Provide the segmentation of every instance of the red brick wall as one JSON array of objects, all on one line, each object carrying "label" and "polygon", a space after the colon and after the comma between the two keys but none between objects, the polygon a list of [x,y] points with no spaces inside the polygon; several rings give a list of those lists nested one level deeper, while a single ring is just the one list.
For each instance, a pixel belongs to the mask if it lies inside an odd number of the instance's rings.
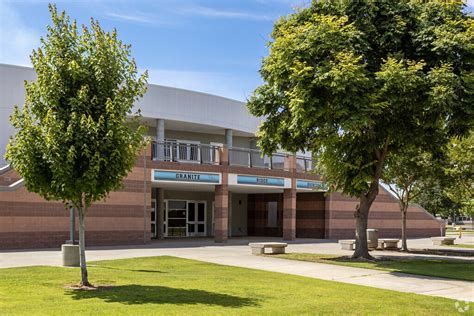
[{"label": "red brick wall", "polygon": [[[145,229],[146,241],[150,239],[151,188],[150,173],[152,168],[180,170],[242,173],[310,179],[317,179],[318,176],[277,170],[254,169],[228,166],[210,166],[151,161],[148,150],[147,168],[145,176],[143,157],[139,157],[135,166],[124,182],[122,191],[112,192],[106,202],[98,202],[90,209],[86,222],[86,244],[90,245],[144,244],[144,195],[146,195],[147,204]],[[28,192],[24,186],[14,191],[0,191],[0,249],[25,248],[58,247],[69,238],[69,212],[63,208],[62,203],[46,201],[36,194]],[[336,193],[326,197],[321,192],[297,193],[296,206],[296,237],[301,238],[324,238],[334,239],[354,237],[355,223],[353,214],[357,201]],[[283,233],[283,194],[248,194],[248,236],[274,236],[281,237]],[[369,218],[369,228],[379,228],[379,237],[400,237],[400,214],[397,201],[387,192],[381,188],[380,193],[372,207]],[[440,223],[418,206],[411,206],[408,212],[408,237],[426,237],[440,235]],[[270,201],[276,201],[278,212],[277,227],[267,227],[268,216],[266,204]],[[13,170],[2,176],[0,186],[16,181],[19,177]],[[144,175],[147,189],[144,193]]]},{"label": "red brick wall", "polygon": [[325,200],[324,193],[310,192],[306,193],[298,193],[296,201],[296,238],[319,238],[321,239],[325,237]]},{"label": "red brick wall", "polygon": [[[248,194],[248,236],[261,236],[282,237],[283,231],[283,194]],[[267,227],[268,217],[267,202],[277,202],[277,210],[278,214],[277,227]]]},{"label": "red brick wall", "polygon": [[[283,194],[248,194],[248,236],[261,236],[282,237],[283,231]],[[296,204],[296,238],[324,238],[325,220],[324,221],[325,211],[324,209],[325,203],[324,193],[309,192],[307,193],[297,193]],[[278,226],[275,228],[267,227],[268,216],[267,203],[273,201],[278,201]]]},{"label": "red brick wall", "polygon": [[[338,193],[334,193],[326,197],[326,238],[331,239],[338,239],[355,238],[355,225],[354,212],[357,204],[357,200]],[[379,238],[401,238],[401,216],[397,200],[389,193],[384,188],[380,187],[379,193],[370,210],[368,227],[371,228],[379,229]],[[409,238],[413,238],[439,236],[441,223],[425,210],[417,206],[410,206],[407,215],[407,234]]]},{"label": "red brick wall", "polygon": [[[23,186],[14,191],[0,191],[0,249],[27,248],[41,248],[58,247],[69,239],[69,211],[65,209],[61,202],[46,201],[38,195],[30,192]],[[123,190],[112,192],[106,201],[100,201],[93,204],[86,217],[86,246],[108,245],[144,244],[144,178],[143,161],[139,159],[136,165],[124,181]],[[147,188],[146,193],[148,206],[146,211],[145,240],[150,240],[151,187],[149,177],[146,178]],[[76,231],[78,222],[76,218]]]},{"label": "red brick wall", "polygon": [[20,179],[22,179],[21,178],[15,170],[10,170],[4,173],[5,174],[0,175],[0,186],[7,186],[12,184]]}]

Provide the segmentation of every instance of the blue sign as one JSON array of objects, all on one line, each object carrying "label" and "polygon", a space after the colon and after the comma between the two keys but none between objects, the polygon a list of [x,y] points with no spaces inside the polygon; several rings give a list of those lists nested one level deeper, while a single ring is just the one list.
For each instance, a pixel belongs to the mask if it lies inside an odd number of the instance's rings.
[{"label": "blue sign", "polygon": [[215,184],[220,184],[220,174],[214,173],[206,173],[188,172],[172,171],[158,170],[154,170],[153,179],[155,181],[163,181],[186,182],[206,183]]},{"label": "blue sign", "polygon": [[324,184],[320,181],[313,181],[301,180],[297,180],[296,183],[296,187],[300,189],[305,189],[322,190],[326,191],[327,189],[326,185]]},{"label": "blue sign", "polygon": [[255,176],[237,175],[237,182],[238,184],[251,185],[258,185],[269,186],[284,187],[284,178],[277,178],[263,177]]}]

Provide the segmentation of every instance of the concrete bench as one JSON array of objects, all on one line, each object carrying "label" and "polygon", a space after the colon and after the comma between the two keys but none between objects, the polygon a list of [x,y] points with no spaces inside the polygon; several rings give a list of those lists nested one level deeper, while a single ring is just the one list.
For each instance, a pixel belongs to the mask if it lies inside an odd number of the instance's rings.
[{"label": "concrete bench", "polygon": [[355,240],[339,240],[339,244],[341,245],[341,249],[346,250],[354,250]]},{"label": "concrete bench", "polygon": [[398,242],[401,240],[399,239],[379,239],[378,242],[378,248],[383,249],[399,249],[398,246]]},{"label": "concrete bench", "polygon": [[433,243],[433,245],[454,245],[454,240],[455,242],[456,237],[431,237],[431,239]]},{"label": "concrete bench", "polygon": [[275,242],[263,242],[259,243],[249,243],[250,248],[251,246],[252,254],[256,255],[260,254],[264,254],[265,247],[266,248],[271,248],[273,254],[283,254],[285,253],[285,249],[288,245],[287,243]]}]

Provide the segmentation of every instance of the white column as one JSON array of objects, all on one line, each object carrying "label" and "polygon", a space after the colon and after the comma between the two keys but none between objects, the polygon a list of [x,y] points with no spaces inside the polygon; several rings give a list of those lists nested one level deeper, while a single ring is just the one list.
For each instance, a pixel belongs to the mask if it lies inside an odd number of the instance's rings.
[{"label": "white column", "polygon": [[156,119],[156,141],[161,142],[163,142],[165,139],[165,120],[163,119]]},{"label": "white column", "polygon": [[163,145],[165,138],[165,120],[163,119],[156,119],[156,131],[157,153],[155,153],[155,154],[159,161],[163,161],[164,159],[164,145]]},{"label": "white column", "polygon": [[229,149],[230,148],[233,146],[233,133],[232,129],[226,129],[225,132],[226,145]]}]

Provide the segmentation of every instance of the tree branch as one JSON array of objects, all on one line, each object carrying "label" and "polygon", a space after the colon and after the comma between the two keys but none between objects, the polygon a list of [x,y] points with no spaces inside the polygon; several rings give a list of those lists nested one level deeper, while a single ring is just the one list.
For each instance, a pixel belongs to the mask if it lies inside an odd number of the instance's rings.
[{"label": "tree branch", "polygon": [[401,197],[397,191],[397,190],[394,189],[391,184],[388,184],[390,191],[391,191],[396,195],[399,200],[401,200]]}]

